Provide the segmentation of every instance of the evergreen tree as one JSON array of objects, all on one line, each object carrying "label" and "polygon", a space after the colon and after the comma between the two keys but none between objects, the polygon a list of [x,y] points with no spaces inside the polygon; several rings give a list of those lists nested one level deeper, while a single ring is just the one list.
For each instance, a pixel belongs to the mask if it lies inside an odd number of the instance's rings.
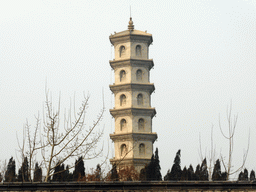
[{"label": "evergreen tree", "polygon": [[158,148],[156,148],[155,154],[152,155],[150,163],[146,166],[145,167],[145,172],[146,180],[151,181],[160,181],[162,180],[162,176],[160,170],[161,170],[159,158],[158,152]]},{"label": "evergreen tree", "polygon": [[79,180],[79,179],[84,177],[85,175],[85,170],[84,165],[83,158],[82,156],[77,159],[79,160],[76,160],[75,165],[75,169],[73,173],[73,180],[75,181]]},{"label": "evergreen tree", "polygon": [[185,166],[182,171],[181,175],[181,179],[179,180],[186,181],[188,180],[188,171],[186,167],[187,166]]},{"label": "evergreen tree", "polygon": [[29,169],[28,171],[29,167],[27,157],[25,157],[22,163],[22,165],[18,172],[18,176],[17,180],[20,182],[25,182],[29,181]]},{"label": "evergreen tree", "polygon": [[97,164],[96,170],[95,173],[96,180],[99,181],[101,180],[101,174],[102,176],[100,164]]},{"label": "evergreen tree", "polygon": [[208,181],[208,175],[207,164],[206,157],[202,162],[200,169],[200,176],[199,180],[202,181]]},{"label": "evergreen tree", "polygon": [[180,157],[181,156],[180,154],[180,150],[178,150],[177,154],[176,152],[176,157],[175,157],[173,166],[172,167],[171,172],[167,173],[167,175],[165,177],[166,180],[171,180],[176,181],[180,180],[181,176],[181,171],[182,173],[180,165],[181,162]]},{"label": "evergreen tree", "polygon": [[193,167],[194,166],[190,165],[187,171],[188,173],[187,172],[188,176],[188,180],[190,181],[192,181],[196,180],[195,174],[193,168]]},{"label": "evergreen tree", "polygon": [[250,181],[254,181],[255,179],[255,174],[254,170],[251,170],[250,175]]},{"label": "evergreen tree", "polygon": [[[238,177],[238,181],[248,181],[249,177],[248,179],[248,171],[245,167],[244,172],[242,171],[240,172]],[[251,179],[251,175],[253,179],[253,176],[255,179],[255,173],[254,173],[251,172],[252,176],[251,174],[250,177]],[[254,176],[252,175],[254,174]]]},{"label": "evergreen tree", "polygon": [[245,167],[244,172],[244,180],[247,181],[248,181],[248,171]]},{"label": "evergreen tree", "polygon": [[145,166],[145,167],[140,170],[139,179],[141,181],[146,181],[147,179],[146,174],[148,167],[148,165]]},{"label": "evergreen tree", "polygon": [[154,159],[154,153],[151,158],[151,160],[147,167],[146,172],[146,180],[149,181],[154,180],[155,169],[154,168],[154,161],[155,157]]},{"label": "evergreen tree", "polygon": [[64,164],[60,164],[60,162],[57,162],[57,163],[54,169],[54,174],[52,180],[53,181],[57,181],[61,182],[59,181],[64,181],[64,177],[65,173],[64,168]]},{"label": "evergreen tree", "polygon": [[42,170],[38,163],[36,162],[35,166],[34,175],[33,181],[36,182],[41,182],[42,180]]},{"label": "evergreen tree", "polygon": [[155,175],[154,180],[159,181],[163,180],[162,179],[162,176],[160,171],[161,171],[160,163],[159,158],[158,152],[158,148],[156,148],[154,160],[154,165]]},{"label": "evergreen tree", "polygon": [[227,179],[227,173],[225,172],[222,173],[221,171],[221,167],[219,159],[217,159],[216,163],[215,163],[212,176],[212,180],[215,181],[219,181],[223,180],[222,181]]},{"label": "evergreen tree", "polygon": [[110,179],[112,180],[110,181],[119,181],[119,178],[116,167],[116,164],[113,164],[112,166]]},{"label": "evergreen tree", "polygon": [[222,172],[221,175],[221,179],[222,181],[226,181],[228,177],[228,176],[227,172]]},{"label": "evergreen tree", "polygon": [[200,178],[200,172],[201,174],[200,169],[200,164],[198,164],[196,168],[195,175],[195,180],[199,180]]},{"label": "evergreen tree", "polygon": [[238,181],[243,181],[244,179],[244,174],[242,170],[239,174],[238,179]]},{"label": "evergreen tree", "polygon": [[13,157],[11,157],[8,163],[6,172],[5,173],[5,182],[12,182],[16,181],[16,172],[15,159],[14,161]]},{"label": "evergreen tree", "polygon": [[73,179],[73,175],[74,174],[70,173],[69,168],[70,170],[69,165],[67,165],[65,170],[63,174],[63,181],[72,181]]}]

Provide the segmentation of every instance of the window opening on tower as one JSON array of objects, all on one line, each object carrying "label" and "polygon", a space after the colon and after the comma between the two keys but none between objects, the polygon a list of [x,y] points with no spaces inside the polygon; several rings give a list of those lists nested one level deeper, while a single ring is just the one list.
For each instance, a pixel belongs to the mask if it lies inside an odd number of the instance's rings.
[{"label": "window opening on tower", "polygon": [[143,95],[142,94],[138,94],[137,99],[137,105],[143,105]]},{"label": "window opening on tower", "polygon": [[121,147],[121,156],[127,155],[126,154],[127,152],[127,148],[125,144],[122,144]]},{"label": "window opening on tower", "polygon": [[121,70],[120,73],[120,82],[124,81],[126,77],[126,72],[123,70]]},{"label": "window opening on tower", "polygon": [[136,56],[141,56],[141,45],[137,45],[136,48]]},{"label": "window opening on tower", "polygon": [[122,131],[126,130],[126,126],[127,124],[125,119],[122,119],[120,123],[120,130]]},{"label": "window opening on tower", "polygon": [[121,46],[119,51],[120,51],[119,57],[120,56],[121,57],[125,55],[125,47],[123,46]]},{"label": "window opening on tower", "polygon": [[140,69],[139,68],[136,72],[136,77],[137,81],[141,81],[142,79],[142,70]]},{"label": "window opening on tower", "polygon": [[144,156],[145,154],[145,146],[142,142],[139,146],[139,154],[140,156]]},{"label": "window opening on tower", "polygon": [[126,105],[126,97],[123,93],[120,97],[120,106],[122,106]]},{"label": "window opening on tower", "polygon": [[140,130],[144,130],[144,123],[145,123],[144,119],[140,118],[138,122],[138,129]]}]

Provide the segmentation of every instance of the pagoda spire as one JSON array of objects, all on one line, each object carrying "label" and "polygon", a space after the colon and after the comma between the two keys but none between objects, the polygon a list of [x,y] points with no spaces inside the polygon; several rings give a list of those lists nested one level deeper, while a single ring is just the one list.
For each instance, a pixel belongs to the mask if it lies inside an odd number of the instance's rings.
[{"label": "pagoda spire", "polygon": [[133,29],[134,31],[134,25],[133,24],[132,17],[130,17],[129,25],[128,26],[128,30],[132,31]]}]

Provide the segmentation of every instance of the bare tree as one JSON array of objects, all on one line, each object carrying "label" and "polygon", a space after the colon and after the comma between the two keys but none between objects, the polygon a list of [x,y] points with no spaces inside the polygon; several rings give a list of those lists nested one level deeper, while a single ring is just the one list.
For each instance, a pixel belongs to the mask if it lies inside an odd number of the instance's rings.
[{"label": "bare tree", "polygon": [[7,171],[7,161],[6,160],[2,161],[0,159],[0,182],[4,180],[4,176],[6,171]]},{"label": "bare tree", "polygon": [[[228,135],[224,134],[221,124],[220,115],[219,118],[219,126],[221,133],[225,139],[229,140],[228,153],[228,159],[226,163],[223,157],[227,157],[225,155],[221,154],[220,153],[220,158],[225,170],[227,176],[226,180],[229,180],[230,176],[231,175],[236,173],[242,170],[245,164],[249,150],[250,132],[248,138],[248,143],[247,148],[243,155],[243,160],[240,166],[234,170],[232,170],[233,168],[232,162],[233,158],[234,142],[234,137],[237,124],[238,116],[239,115],[234,115],[232,118],[232,101],[229,107],[227,107],[227,115],[228,131]],[[209,174],[209,181],[213,180],[212,179],[213,165],[214,167],[216,152],[215,147],[213,147],[213,127],[212,125],[211,132],[211,148],[209,152],[209,156],[205,157],[208,159],[209,165],[207,167]],[[203,161],[203,158],[201,146],[201,138],[199,135],[200,153],[200,157]]]},{"label": "bare tree", "polygon": [[224,157],[221,153],[221,160],[227,174],[227,180],[229,179],[230,175],[234,174],[242,170],[245,164],[247,157],[249,149],[250,137],[250,132],[248,138],[248,143],[247,148],[243,155],[243,160],[240,167],[239,167],[234,170],[232,170],[233,167],[232,162],[233,158],[234,142],[234,136],[236,128],[237,123],[238,115],[234,115],[232,118],[232,101],[229,107],[227,107],[227,116],[228,130],[228,134],[224,134],[221,124],[220,117],[219,118],[219,127],[223,137],[229,141],[229,147],[228,158],[227,162],[224,161]]},{"label": "bare tree", "polygon": [[[211,131],[211,145],[210,150],[208,155],[209,156],[205,155],[205,158],[208,159],[209,165],[207,165],[207,169],[209,174],[208,175],[208,180],[211,181],[212,181],[212,177],[213,169],[215,161],[216,151],[214,146],[213,145],[213,127],[214,127],[212,124]],[[200,151],[199,155],[200,155],[201,160],[203,163],[204,158],[202,154],[201,139],[201,135],[199,135]]]},{"label": "bare tree", "polygon": [[21,157],[21,165],[24,161],[25,157],[27,157],[28,161],[28,180],[31,181],[32,181],[32,172],[34,169],[36,152],[43,147],[45,147],[40,145],[40,138],[38,138],[40,133],[40,121],[39,114],[38,112],[38,116],[35,116],[36,122],[36,124],[34,128],[34,132],[31,132],[31,124],[30,126],[27,119],[25,126],[24,124],[23,132],[22,145],[21,145],[19,141],[18,136],[17,137],[18,144],[19,148],[19,152]]},{"label": "bare tree", "polygon": [[[76,113],[75,104],[74,100],[74,110],[70,108],[67,114],[65,112],[62,123],[60,116],[62,113],[60,109],[60,98],[56,111],[49,97],[49,92],[46,90],[45,113],[43,119],[42,132],[39,137],[40,128],[40,122],[39,117],[36,117],[36,122],[35,131],[32,135],[30,131],[30,126],[27,122],[25,126],[25,136],[23,136],[23,142],[21,147],[20,145],[20,151],[22,155],[22,159],[28,155],[30,171],[30,175],[31,177],[32,164],[34,164],[37,151],[40,150],[42,157],[42,167],[46,170],[45,182],[49,181],[51,177],[55,174],[54,169],[65,162],[74,157],[83,157],[83,159],[92,159],[98,157],[102,152],[102,148],[98,149],[97,145],[100,139],[103,134],[103,130],[96,131],[95,129],[103,117],[104,110],[104,102],[103,107],[96,119],[90,127],[85,127],[85,118],[86,110],[88,107],[89,96],[85,96],[79,109]],[[69,166],[69,169],[73,168],[74,166]],[[25,143],[27,143],[27,148],[25,147]]]}]

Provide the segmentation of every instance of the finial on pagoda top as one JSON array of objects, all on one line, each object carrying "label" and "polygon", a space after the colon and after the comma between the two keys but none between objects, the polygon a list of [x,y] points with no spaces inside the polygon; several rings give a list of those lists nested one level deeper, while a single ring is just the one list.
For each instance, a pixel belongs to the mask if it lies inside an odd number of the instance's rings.
[{"label": "finial on pagoda top", "polygon": [[129,25],[128,26],[128,30],[132,31],[134,29],[133,20],[132,22],[132,17],[130,17]]}]

